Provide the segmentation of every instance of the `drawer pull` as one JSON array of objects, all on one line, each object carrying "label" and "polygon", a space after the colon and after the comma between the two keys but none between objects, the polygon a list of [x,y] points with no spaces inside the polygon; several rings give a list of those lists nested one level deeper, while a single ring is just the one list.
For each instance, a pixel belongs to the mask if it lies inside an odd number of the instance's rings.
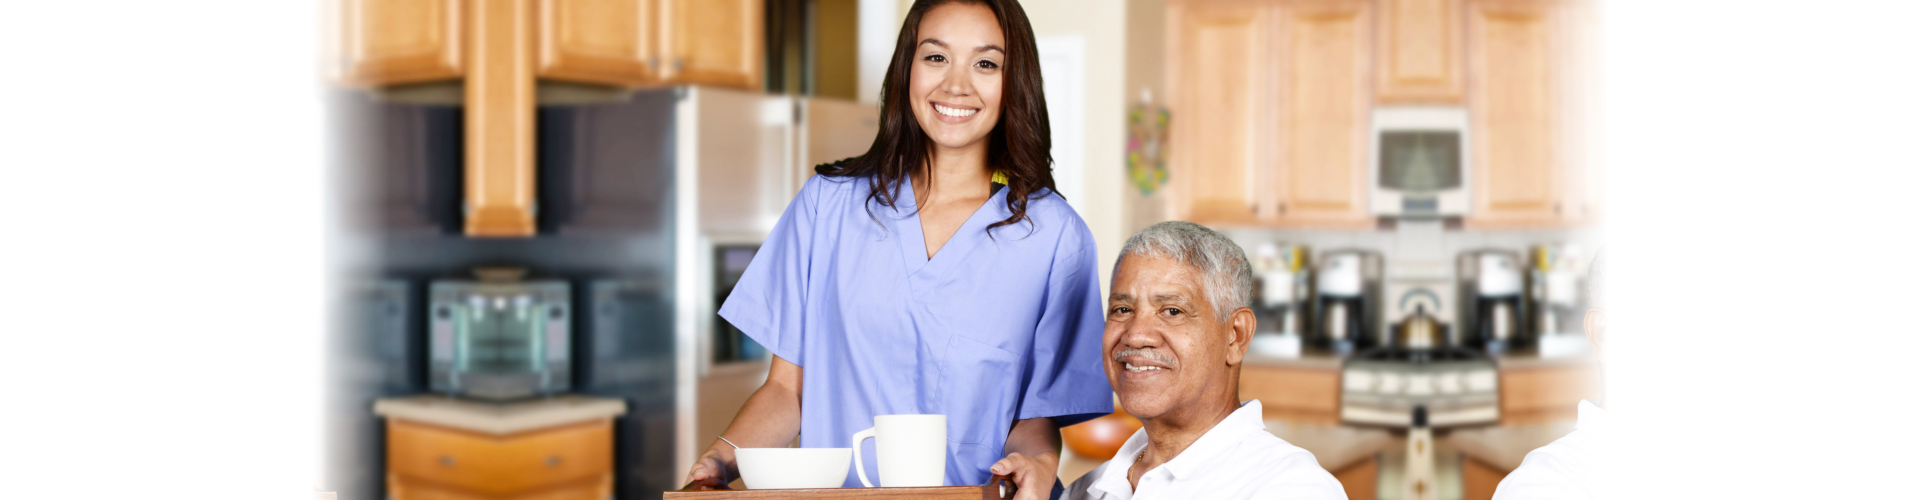
[{"label": "drawer pull", "polygon": [[559,465],[561,461],[561,458],[557,456],[548,456],[545,461],[546,465],[549,467],[555,467]]},{"label": "drawer pull", "polygon": [[444,456],[439,457],[439,462],[442,466],[451,467],[455,465],[455,459],[450,456],[442,455]]}]

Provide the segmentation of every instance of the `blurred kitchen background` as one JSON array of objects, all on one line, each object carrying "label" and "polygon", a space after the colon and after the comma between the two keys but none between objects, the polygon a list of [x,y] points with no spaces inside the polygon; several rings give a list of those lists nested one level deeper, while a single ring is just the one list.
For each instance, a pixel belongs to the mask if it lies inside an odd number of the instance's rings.
[{"label": "blurred kitchen background", "polygon": [[[335,284],[328,370],[326,488],[343,498],[654,498],[673,488],[765,376],[769,355],[714,313],[813,165],[864,153],[877,130],[879,84],[909,0],[335,0],[325,4],[330,195],[337,209],[330,251]],[[1030,0],[1023,3],[1039,41],[1060,191],[1089,224],[1107,264],[1132,232],[1163,220],[1189,220],[1221,229],[1254,257],[1261,331],[1242,375],[1242,398],[1263,400],[1269,431],[1314,453],[1356,499],[1482,499],[1532,449],[1570,432],[1579,399],[1603,400],[1597,361],[1581,334],[1590,262],[1600,248],[1601,179],[1593,157],[1594,5],[1588,0]],[[1109,457],[1138,423],[1117,415],[1068,428],[1060,479],[1068,483]]]}]

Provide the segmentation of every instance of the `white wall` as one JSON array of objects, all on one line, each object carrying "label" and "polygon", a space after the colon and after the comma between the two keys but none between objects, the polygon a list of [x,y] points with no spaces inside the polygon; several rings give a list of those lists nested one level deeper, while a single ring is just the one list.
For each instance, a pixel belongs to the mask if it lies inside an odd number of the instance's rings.
[{"label": "white wall", "polygon": [[[1037,36],[1048,48],[1076,44],[1084,48],[1078,95],[1067,95],[1073,91],[1049,90],[1050,108],[1058,110],[1071,101],[1080,101],[1079,129],[1085,134],[1078,141],[1062,137],[1063,128],[1055,126],[1056,167],[1079,168],[1079,172],[1056,176],[1057,181],[1067,181],[1077,177],[1079,186],[1063,185],[1061,190],[1090,227],[1099,249],[1103,289],[1107,281],[1111,265],[1129,232],[1126,227],[1121,195],[1125,179],[1124,162],[1126,83],[1119,76],[1125,73],[1127,60],[1127,10],[1123,2],[1116,0],[1029,0],[1021,2]],[[1078,165],[1061,165],[1059,159],[1075,160],[1074,154],[1057,148],[1079,142]],[[1051,116],[1055,123],[1072,124],[1073,116]]]}]

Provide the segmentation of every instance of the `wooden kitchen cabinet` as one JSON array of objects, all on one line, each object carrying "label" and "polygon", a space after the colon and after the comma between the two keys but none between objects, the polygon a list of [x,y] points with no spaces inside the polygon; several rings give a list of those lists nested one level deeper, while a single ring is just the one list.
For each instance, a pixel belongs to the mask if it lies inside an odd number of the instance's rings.
[{"label": "wooden kitchen cabinet", "polygon": [[1207,224],[1268,225],[1303,227],[1371,227],[1372,220],[1366,211],[1366,137],[1371,99],[1372,2],[1362,0],[1283,0],[1264,2],[1213,3],[1196,1],[1172,4],[1169,9],[1169,83],[1172,113],[1171,141],[1173,217]]},{"label": "wooden kitchen cabinet", "polygon": [[663,81],[660,64],[659,0],[538,0],[539,60],[538,77],[543,78],[632,87],[657,84]]},{"label": "wooden kitchen cabinet", "polygon": [[534,63],[534,8],[530,2],[497,0],[468,0],[467,26],[468,78],[464,86],[465,116],[465,235],[480,237],[530,237],[537,232],[534,215],[535,175],[536,78],[530,70]]},{"label": "wooden kitchen cabinet", "polygon": [[329,6],[336,42],[328,44],[330,75],[340,85],[373,87],[441,80],[463,80],[464,158],[463,226],[465,235],[477,237],[528,237],[537,234],[536,90],[541,79],[626,87],[695,84],[759,90],[762,64],[762,1],[758,0],[335,0]]},{"label": "wooden kitchen cabinet", "polygon": [[1376,456],[1367,458],[1353,465],[1331,472],[1342,486],[1348,500],[1372,500],[1377,498],[1380,465],[1378,456]]},{"label": "wooden kitchen cabinet", "polygon": [[1279,64],[1275,67],[1282,75],[1276,90],[1280,98],[1278,140],[1263,141],[1279,147],[1277,162],[1268,164],[1274,181],[1268,219],[1287,226],[1371,228],[1375,223],[1367,208],[1368,185],[1367,155],[1371,108],[1372,2],[1365,0],[1298,0],[1284,3],[1280,11]]},{"label": "wooden kitchen cabinet", "polygon": [[1337,359],[1323,366],[1291,365],[1242,364],[1239,390],[1240,400],[1259,399],[1266,419],[1329,425],[1338,425],[1340,421],[1340,367]]},{"label": "wooden kitchen cabinet", "polygon": [[1465,457],[1462,461],[1462,500],[1491,500],[1500,483],[1510,471],[1505,471],[1470,457]]},{"label": "wooden kitchen cabinet", "polygon": [[327,72],[337,84],[352,86],[379,86],[456,79],[463,73],[462,26],[464,0],[340,0],[331,6],[330,18],[336,22],[336,38],[328,46],[329,58]]},{"label": "wooden kitchen cabinet", "polygon": [[1576,136],[1566,125],[1577,120],[1568,77],[1580,60],[1571,49],[1572,27],[1564,20],[1568,2],[1557,0],[1467,0],[1467,18],[1469,83],[1467,100],[1472,121],[1472,209],[1465,222],[1470,227],[1492,228],[1557,226],[1576,221],[1586,210],[1576,159]]},{"label": "wooden kitchen cabinet", "polygon": [[472,432],[391,417],[388,421],[388,492],[395,500],[446,499],[603,499],[612,493],[612,421],[603,419],[501,436]]},{"label": "wooden kitchen cabinet", "polygon": [[1465,100],[1464,23],[1461,0],[1381,0],[1377,51],[1379,67],[1375,102],[1385,104],[1458,105]]},{"label": "wooden kitchen cabinet", "polygon": [[1177,206],[1173,218],[1199,222],[1249,223],[1259,219],[1260,208],[1257,202],[1257,169],[1265,166],[1261,149],[1265,119],[1258,110],[1267,106],[1271,76],[1262,72],[1271,56],[1267,41],[1272,35],[1273,4],[1171,4],[1168,57],[1173,124],[1170,131],[1173,174],[1170,178]]},{"label": "wooden kitchen cabinet", "polygon": [[1600,375],[1597,364],[1587,361],[1515,367],[1502,366],[1500,370],[1500,425],[1513,425],[1557,421],[1571,421],[1577,418],[1577,409],[1581,400],[1601,401],[1603,394]]},{"label": "wooden kitchen cabinet", "polygon": [[763,0],[658,0],[664,3],[661,30],[668,79],[676,83],[713,85],[747,89],[759,89],[763,64]]}]

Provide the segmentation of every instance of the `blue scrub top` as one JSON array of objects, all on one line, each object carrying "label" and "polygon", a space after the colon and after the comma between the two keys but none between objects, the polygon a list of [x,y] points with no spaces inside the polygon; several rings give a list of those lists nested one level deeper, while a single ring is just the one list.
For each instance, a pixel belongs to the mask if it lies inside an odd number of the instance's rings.
[{"label": "blue scrub top", "polygon": [[[1028,202],[1029,221],[987,230],[988,225],[1007,218],[1006,189],[1000,189],[928,260],[910,183],[902,182],[896,208],[868,202],[869,177],[812,177],[788,207],[718,313],[777,356],[803,367],[800,446],[811,448],[848,448],[852,434],[873,426],[876,414],[945,414],[948,422],[947,485],[980,485],[990,478],[989,466],[1003,457],[1006,437],[1014,420],[1053,416],[1062,427],[1112,412],[1111,389],[1102,368],[1101,347],[1104,324],[1095,245],[1088,227],[1063,199],[1050,191]],[[868,479],[879,480],[873,439],[862,450]],[[862,486],[850,469],[845,486]]]}]

